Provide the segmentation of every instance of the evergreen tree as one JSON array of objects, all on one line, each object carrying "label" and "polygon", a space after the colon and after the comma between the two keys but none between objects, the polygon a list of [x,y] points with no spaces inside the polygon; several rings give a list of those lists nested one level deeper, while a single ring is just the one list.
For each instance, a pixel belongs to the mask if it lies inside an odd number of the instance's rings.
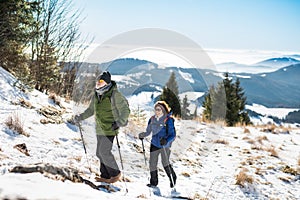
[{"label": "evergreen tree", "polygon": [[208,93],[205,96],[204,102],[203,102],[202,106],[204,109],[202,115],[204,121],[209,121],[213,119],[211,119],[212,109],[212,100],[211,96],[215,91],[214,86],[211,86]]},{"label": "evergreen tree", "polygon": [[224,120],[228,126],[233,126],[238,123],[245,124],[250,124],[250,119],[247,112],[245,112],[246,97],[244,95],[243,89],[241,88],[239,79],[237,79],[235,83],[230,79],[228,73],[223,74],[225,77],[223,81],[219,83],[217,88],[211,87],[209,91],[208,96],[207,94],[203,103],[204,110],[203,113],[203,119],[206,120],[216,121],[217,120]]},{"label": "evergreen tree", "polygon": [[174,116],[181,116],[181,114],[180,101],[178,96],[179,92],[178,87],[176,80],[176,77],[174,72],[172,72],[170,77],[166,85],[163,89],[162,96],[161,94],[160,100],[162,100],[166,102],[170,107],[172,111]]},{"label": "evergreen tree", "polygon": [[183,100],[181,112],[181,115],[182,119],[190,119],[190,110],[188,108],[190,104],[188,102],[187,96],[186,94]]},{"label": "evergreen tree", "polygon": [[245,94],[242,87],[240,85],[240,81],[238,77],[235,83],[235,91],[237,99],[237,104],[238,110],[235,112],[238,112],[238,116],[239,116],[238,122],[246,124],[250,124],[251,122],[248,114],[245,110],[246,100]]},{"label": "evergreen tree", "polygon": [[198,115],[198,106],[196,105],[193,115],[193,118],[196,119]]},{"label": "evergreen tree", "polygon": [[34,22],[34,14],[36,11],[38,3],[36,1],[16,0],[1,0],[0,3],[0,66],[9,71],[23,81],[24,80],[29,80],[30,78],[28,77],[30,73],[29,70],[28,58],[26,57],[25,50],[28,46],[30,39],[33,35],[31,27],[33,26]]}]

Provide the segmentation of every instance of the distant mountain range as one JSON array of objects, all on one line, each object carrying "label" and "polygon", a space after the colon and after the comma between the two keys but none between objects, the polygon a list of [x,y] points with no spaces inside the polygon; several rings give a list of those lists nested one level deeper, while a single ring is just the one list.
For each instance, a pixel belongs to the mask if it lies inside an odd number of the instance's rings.
[{"label": "distant mountain range", "polygon": [[217,70],[221,72],[241,73],[245,73],[245,72],[254,74],[266,72],[273,72],[283,67],[284,67],[295,64],[299,64],[300,60],[298,60],[298,58],[300,59],[300,55],[293,55],[289,57],[287,57],[273,58],[262,61],[251,65],[241,64],[233,62],[222,63],[216,65]]},{"label": "distant mountain range", "polygon": [[[131,95],[136,94],[142,91],[151,91],[149,92],[161,91],[163,87],[169,79],[171,72],[175,73],[180,93],[192,91],[197,92],[207,92],[210,85],[215,85],[223,79],[223,73],[215,70],[208,69],[169,67],[161,67],[155,63],[144,60],[129,58],[115,60],[111,62],[99,64],[94,64],[84,63],[83,67],[87,71],[92,72],[96,70],[108,70],[114,75],[111,77],[117,81],[120,89],[125,95]],[[263,73],[228,73],[234,79],[239,78],[246,95],[248,104],[257,103],[269,107],[300,108],[300,61],[289,57],[282,58],[274,58],[263,61],[251,66],[253,69],[257,68],[272,69],[275,71]],[[249,66],[236,63],[224,63],[228,69],[238,67],[246,72]],[[197,102],[201,103],[203,99],[199,98]],[[280,65],[284,67],[279,68]]]},{"label": "distant mountain range", "polygon": [[300,61],[294,58],[290,57],[282,57],[280,58],[273,58],[265,60],[261,62],[256,63],[255,65],[271,67],[284,67],[286,66],[300,63]]}]

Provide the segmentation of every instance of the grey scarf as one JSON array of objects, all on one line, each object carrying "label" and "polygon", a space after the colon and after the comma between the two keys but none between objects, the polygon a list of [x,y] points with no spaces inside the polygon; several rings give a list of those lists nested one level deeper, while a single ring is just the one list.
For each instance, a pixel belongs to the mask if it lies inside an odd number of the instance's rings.
[{"label": "grey scarf", "polygon": [[101,96],[111,88],[112,84],[113,83],[110,83],[105,86],[98,89],[95,89],[96,92],[98,96]]}]

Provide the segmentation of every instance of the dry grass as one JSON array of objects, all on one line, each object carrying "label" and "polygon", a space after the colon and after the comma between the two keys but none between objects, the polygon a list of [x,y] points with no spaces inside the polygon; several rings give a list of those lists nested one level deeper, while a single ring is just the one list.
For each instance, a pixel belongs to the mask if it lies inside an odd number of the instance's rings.
[{"label": "dry grass", "polygon": [[300,167],[300,155],[297,162],[299,167]]},{"label": "dry grass", "polygon": [[228,145],[229,143],[229,142],[223,139],[217,139],[219,140],[215,140],[214,143]]},{"label": "dry grass", "polygon": [[259,136],[258,138],[257,136],[257,141],[261,144],[263,144],[263,141],[269,141],[267,137],[265,136]]},{"label": "dry grass", "polygon": [[208,198],[206,198],[202,197],[199,193],[195,193],[193,198],[190,199],[199,200],[208,200]]},{"label": "dry grass", "polygon": [[270,155],[274,157],[279,158],[278,153],[275,149],[274,147],[270,147],[272,148],[267,148],[266,151],[272,153]]},{"label": "dry grass", "polygon": [[59,107],[64,109],[64,105],[63,107],[62,102],[60,96],[59,96],[54,93],[50,93],[48,97],[50,99],[52,99],[55,104],[59,106]]},{"label": "dry grass", "polygon": [[6,119],[5,124],[9,129],[17,133],[24,135],[24,136],[29,137],[29,134],[25,132],[24,127],[24,123],[21,119],[19,115],[16,113],[13,114]]},{"label": "dry grass", "polygon": [[187,172],[182,172],[181,174],[185,177],[191,177],[191,175]]},{"label": "dry grass", "polygon": [[244,128],[244,133],[249,133],[250,134],[251,133],[249,129],[248,128]]},{"label": "dry grass", "polygon": [[290,177],[281,177],[283,176],[277,178],[286,183],[291,183],[289,182],[293,179]]},{"label": "dry grass", "polygon": [[19,99],[19,101],[20,105],[26,108],[30,108],[29,109],[33,108],[32,104],[28,101],[27,101],[23,98]]},{"label": "dry grass", "polygon": [[140,198],[147,199],[147,196],[144,194],[140,194],[142,195],[139,195],[135,198]]},{"label": "dry grass", "polygon": [[274,170],[276,168],[273,166],[269,166],[268,165],[267,170]]},{"label": "dry grass", "polygon": [[300,172],[299,172],[295,169],[287,165],[280,170],[282,171],[284,171],[282,172],[287,173],[295,176],[300,175]]},{"label": "dry grass", "polygon": [[264,171],[260,168],[254,168],[256,169],[255,174],[262,176]]},{"label": "dry grass", "polygon": [[255,144],[255,140],[249,138],[247,141],[248,143],[254,145]]},{"label": "dry grass", "polygon": [[244,169],[240,171],[238,175],[236,175],[236,185],[241,185],[239,186],[245,187],[248,183],[252,184],[254,181],[253,177],[248,175],[247,172],[247,171],[248,170]]},{"label": "dry grass", "polygon": [[224,120],[219,119],[218,121],[217,119],[214,123],[217,125],[221,126],[222,127],[226,127],[227,125],[225,120]]},{"label": "dry grass", "polygon": [[260,151],[265,149],[261,146],[259,145],[258,145],[252,145],[251,148],[251,150],[259,150]]},{"label": "dry grass", "polygon": [[270,133],[275,133],[276,125],[274,124],[270,124],[262,126],[262,130],[260,131]]}]

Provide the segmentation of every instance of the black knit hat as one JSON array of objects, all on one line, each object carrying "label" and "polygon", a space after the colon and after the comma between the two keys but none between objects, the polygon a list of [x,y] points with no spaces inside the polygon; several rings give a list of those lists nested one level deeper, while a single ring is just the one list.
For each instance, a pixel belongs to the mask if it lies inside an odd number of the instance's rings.
[{"label": "black knit hat", "polygon": [[103,73],[98,76],[98,81],[100,80],[104,80],[108,85],[111,81],[111,75],[108,71],[104,71]]}]

